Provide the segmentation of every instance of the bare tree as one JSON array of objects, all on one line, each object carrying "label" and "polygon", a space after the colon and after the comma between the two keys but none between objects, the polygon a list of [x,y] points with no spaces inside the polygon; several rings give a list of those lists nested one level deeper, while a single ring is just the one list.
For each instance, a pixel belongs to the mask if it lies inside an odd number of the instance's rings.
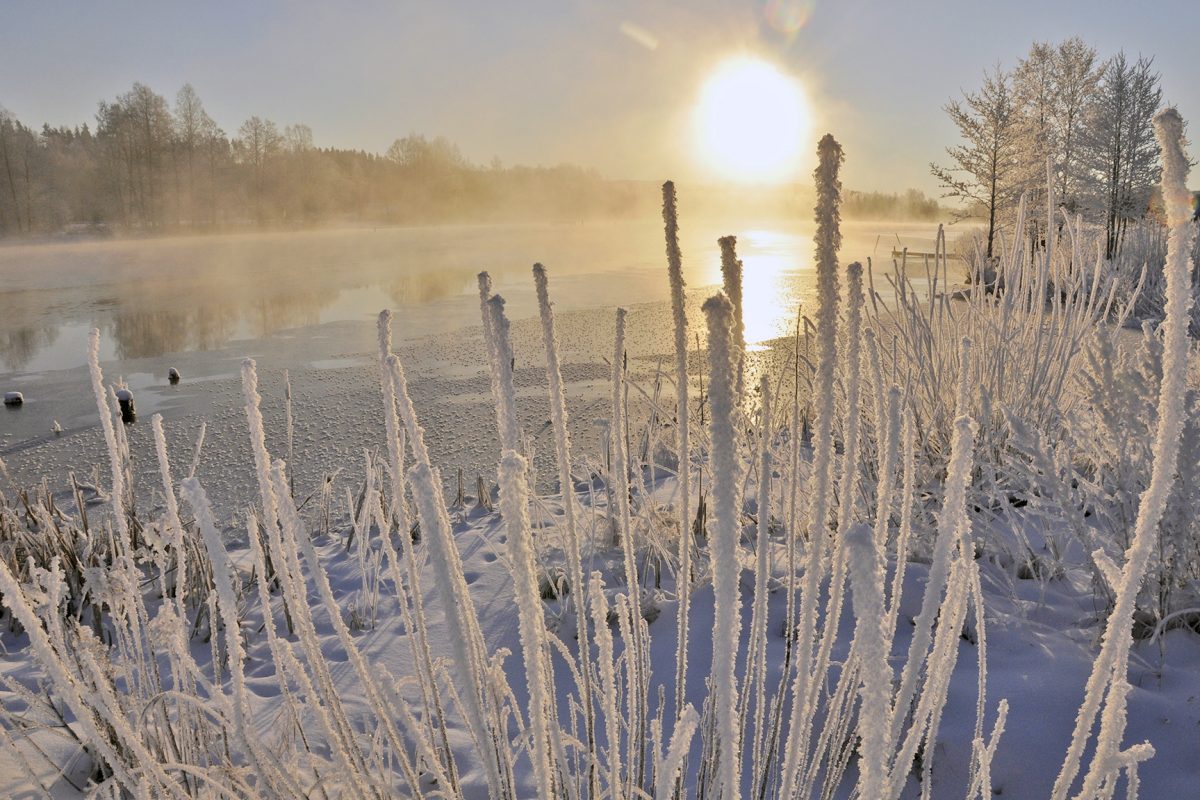
[{"label": "bare tree", "polygon": [[[27,129],[6,109],[0,106],[0,176],[4,181],[5,190],[4,194],[6,202],[0,202],[0,232],[6,230],[11,224],[19,233],[26,229],[22,220],[20,196],[18,192],[19,154],[24,146],[22,141]],[[9,199],[12,203],[6,213],[6,206]],[[7,220],[11,214],[12,224]]]},{"label": "bare tree", "polygon": [[219,133],[217,125],[205,110],[198,94],[191,84],[185,84],[177,94],[174,114],[176,151],[186,171],[187,217],[194,220],[197,206],[196,197],[196,158],[206,147],[211,139]]},{"label": "bare tree", "polygon": [[265,196],[269,164],[279,152],[283,141],[274,122],[253,116],[242,124],[239,130],[239,137],[235,144],[235,151],[242,162],[251,168],[251,190],[256,220],[263,220],[263,201]]},{"label": "bare tree", "polygon": [[964,93],[964,101],[951,100],[944,108],[958,129],[964,143],[946,149],[953,163],[949,168],[931,164],[931,172],[945,190],[943,195],[964,201],[969,205],[959,214],[960,218],[980,214],[987,218],[987,257],[992,258],[998,212],[1019,189],[1021,176],[1018,143],[1018,118],[1009,75],[997,67],[991,72],[985,74],[983,86],[978,93]]},{"label": "bare tree", "polygon": [[159,223],[162,218],[162,177],[164,156],[171,146],[173,122],[165,99],[143,84],[135,83],[130,91],[123,94],[111,103],[101,102],[97,116],[97,135],[104,143],[107,155],[109,177],[115,192],[120,199],[125,221],[151,225]]}]

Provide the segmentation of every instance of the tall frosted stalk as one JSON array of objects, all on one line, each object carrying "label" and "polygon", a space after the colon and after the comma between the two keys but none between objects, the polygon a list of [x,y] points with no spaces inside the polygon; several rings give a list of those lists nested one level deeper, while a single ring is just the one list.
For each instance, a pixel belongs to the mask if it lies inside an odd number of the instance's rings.
[{"label": "tall frosted stalk", "polygon": [[[966,526],[965,499],[973,457],[974,424],[964,412],[955,422],[943,504],[943,512],[939,522],[921,608],[913,624],[914,628],[889,722],[890,740],[893,744],[899,739],[902,725],[915,693],[921,670],[933,638],[934,625],[943,602],[942,594],[948,584],[953,558],[962,536],[956,525]],[[960,363],[965,373],[968,367],[970,341],[964,338],[960,351]],[[958,409],[966,409],[970,397],[960,385]],[[898,603],[898,598],[893,597],[893,607]]]},{"label": "tall frosted stalk", "polygon": [[[754,705],[758,719],[755,725],[751,754],[755,772],[752,778],[752,785],[759,786],[763,777],[758,771],[765,761],[762,757],[763,737],[768,717],[766,705],[768,603],[770,572],[770,498],[772,465],[771,452],[772,429],[770,380],[763,374],[760,384],[761,411],[759,425],[761,433],[759,441],[758,466],[756,561],[749,655],[749,663],[753,664],[753,669],[747,669],[747,687],[742,708],[749,708],[749,695],[754,692]],[[743,716],[742,725],[744,730],[745,720]]]},{"label": "tall frosted stalk", "polygon": [[609,429],[612,458],[609,476],[612,487],[622,544],[624,566],[631,618],[630,657],[631,666],[629,776],[628,781],[632,788],[641,789],[643,773],[646,732],[646,703],[649,687],[643,676],[645,645],[638,620],[642,611],[642,592],[636,564],[637,545],[631,518],[623,393],[625,380],[624,363],[624,352],[626,309],[618,308],[616,312],[616,328],[612,366],[612,421]]},{"label": "tall frosted stalk", "polygon": [[509,322],[504,312],[504,299],[498,295],[492,295],[484,306],[485,312],[489,315],[492,340],[490,351],[494,360],[492,367],[493,376],[492,391],[496,410],[498,430],[502,452],[508,450],[521,451],[520,430],[516,412],[512,365],[513,357],[509,332]]},{"label": "tall frosted stalk", "polygon": [[883,590],[885,578],[881,554],[867,525],[860,523],[851,527],[844,536],[850,570],[850,579],[856,624],[855,634],[862,681],[858,731],[862,741],[858,796],[864,798],[881,798],[888,771],[887,730],[880,722],[886,718],[890,708],[891,690],[891,671],[888,665],[889,648],[886,637]]},{"label": "tall frosted stalk", "polygon": [[1091,769],[1085,778],[1080,794],[1090,797],[1119,768],[1118,757],[1125,726],[1126,674],[1137,595],[1154,549],[1155,535],[1174,482],[1185,416],[1189,344],[1187,331],[1192,303],[1190,254],[1197,232],[1190,220],[1191,195],[1186,185],[1189,164],[1183,148],[1184,122],[1177,110],[1169,107],[1155,117],[1155,130],[1163,161],[1161,186],[1169,229],[1167,256],[1164,271],[1167,281],[1162,364],[1163,370],[1158,407],[1158,419],[1150,481],[1141,498],[1132,541],[1129,548],[1098,658],[1095,662],[1065,760],[1053,790],[1053,800],[1062,800],[1079,770],[1079,761],[1103,699],[1105,704]]},{"label": "tall frosted stalk", "polygon": [[723,291],[733,307],[732,343],[737,382],[736,388],[739,398],[742,393],[745,350],[743,310],[743,265],[736,253],[736,236],[729,235],[718,239],[721,258],[721,267],[723,283]]},{"label": "tall frosted stalk", "polygon": [[608,787],[610,800],[619,800],[623,796],[620,737],[621,722],[618,716],[618,696],[613,638],[608,621],[609,609],[600,573],[592,572],[589,583],[590,609],[598,650],[598,670],[600,681],[600,704],[603,710],[608,751]]},{"label": "tall frosted stalk", "polygon": [[513,449],[504,451],[499,467],[500,508],[507,533],[507,542],[514,580],[513,593],[518,613],[518,623],[530,705],[529,714],[533,736],[531,759],[539,797],[548,800],[555,796],[552,764],[551,737],[561,733],[552,729],[550,707],[553,702],[553,675],[551,671],[543,611],[541,606],[528,510],[527,464],[524,458]]},{"label": "tall frosted stalk", "polygon": [[663,215],[674,331],[675,377],[677,396],[676,446],[678,457],[679,515],[679,567],[676,580],[678,597],[675,711],[677,720],[683,709],[687,678],[688,622],[690,610],[692,527],[690,500],[691,478],[689,423],[689,388],[687,362],[687,323],[681,253],[678,237],[678,219],[674,182],[668,181],[663,184]]},{"label": "tall frosted stalk", "polygon": [[713,631],[713,705],[716,717],[718,757],[717,785],[724,800],[735,800],[740,796],[741,758],[737,725],[738,690],[735,671],[739,642],[740,621],[738,545],[740,506],[737,494],[741,475],[733,416],[736,402],[735,387],[735,316],[732,304],[724,295],[716,295],[705,302],[703,309],[708,323],[709,403],[711,412],[710,433],[710,471],[713,497],[714,523],[710,545],[715,603]]},{"label": "tall frosted stalk", "polygon": [[[273,490],[270,475],[270,457],[266,446],[265,429],[260,407],[261,397],[258,391],[258,381],[255,360],[246,357],[241,366],[244,400],[252,453],[263,512],[263,520],[268,542],[271,566],[277,575],[289,573],[289,565],[281,543],[278,520],[278,502]],[[283,609],[289,633],[294,632],[293,604],[288,602],[285,593]]]},{"label": "tall frosted stalk", "polygon": [[546,355],[549,399],[554,434],[566,533],[568,572],[571,589],[570,601],[575,609],[582,683],[581,687],[586,741],[589,753],[588,782],[591,795],[596,796],[599,790],[599,778],[595,762],[595,729],[590,639],[587,622],[587,588],[584,582],[582,546],[578,526],[574,486],[571,474],[571,446],[568,428],[568,417],[560,365],[554,315],[548,292],[548,276],[544,266],[535,263],[533,271]]},{"label": "tall frosted stalk", "polygon": [[[387,367],[387,359],[391,352],[391,328],[392,316],[391,311],[385,309],[379,313],[377,326],[380,367],[380,383],[384,406],[384,417],[388,451],[392,494],[392,514],[394,519],[404,515],[403,453],[400,438],[399,422],[396,410],[395,389]],[[401,529],[402,534],[407,535],[407,530]]]},{"label": "tall frosted stalk", "polygon": [[[858,261],[847,266],[846,316],[844,337],[846,348],[846,403],[843,427],[843,444],[836,539],[832,540],[830,558],[831,576],[827,588],[827,598],[821,620],[822,629],[800,724],[805,732],[815,730],[814,722],[820,703],[823,678],[828,672],[833,644],[837,637],[844,605],[847,570],[847,558],[844,535],[850,528],[854,516],[859,453],[861,409],[862,277],[862,267]],[[816,777],[815,765],[819,759],[810,759],[802,793],[808,794],[808,786]],[[835,696],[849,698],[852,693],[850,685],[846,685]],[[821,738],[826,742],[830,741],[829,734],[833,729],[827,722]],[[828,708],[827,718],[837,719],[832,703]],[[800,741],[806,748],[807,737]],[[818,752],[825,746],[819,743]]]},{"label": "tall frosted stalk", "polygon": [[528,511],[529,491],[526,477],[528,464],[519,452],[520,442],[515,407],[515,393],[511,365],[512,352],[508,320],[504,313],[504,300],[495,294],[484,305],[491,318],[497,380],[492,383],[502,447],[498,476],[501,515],[504,521],[513,580],[513,590],[530,704],[529,715],[533,736],[531,759],[539,797],[548,800],[554,796],[552,736],[557,737],[560,732],[551,730],[551,713],[553,676],[550,665],[548,645],[537,577],[535,553]]},{"label": "tall frosted stalk", "polygon": [[409,626],[413,633],[414,661],[427,715],[433,716],[441,730],[442,738],[441,752],[451,785],[458,782],[452,753],[445,735],[444,712],[428,642],[428,630],[425,619],[423,591],[417,554],[410,534],[411,518],[404,494],[404,438],[396,408],[396,389],[388,363],[391,353],[391,311],[386,309],[380,312],[377,326],[381,392],[383,400],[392,494],[391,511],[381,523],[381,530],[390,531],[393,520],[399,533],[408,580],[408,588],[406,592],[390,536],[386,535],[381,538],[398,601],[407,615],[407,604],[411,602],[414,625]]},{"label": "tall frosted stalk", "polygon": [[100,333],[99,329],[92,329],[89,336],[88,362],[93,392],[109,457],[112,484],[111,499],[113,515],[122,546],[127,554],[131,545],[130,535],[124,502],[126,494],[124,473],[116,431],[113,424],[113,416],[103,384],[103,373],[99,364]]},{"label": "tall frosted stalk", "polygon": [[817,228],[815,237],[818,295],[817,326],[817,366],[813,381],[816,393],[813,440],[814,454],[809,500],[808,529],[808,555],[802,592],[796,646],[796,670],[792,693],[793,701],[780,790],[785,796],[793,792],[808,731],[801,729],[801,720],[806,714],[805,702],[812,676],[812,642],[815,631],[816,605],[826,542],[833,464],[832,424],[835,411],[833,385],[837,354],[838,277],[837,272],[837,252],[841,245],[840,220],[841,185],[838,175],[844,156],[842,148],[829,133],[818,144],[818,166],[814,173],[817,195],[815,213]]},{"label": "tall frosted stalk", "polygon": [[[966,493],[974,463],[973,448],[977,425],[966,415],[955,420],[950,460],[948,464],[945,491],[933,557],[921,610],[914,624],[914,633],[898,691],[892,704],[886,752],[897,753],[889,777],[889,797],[897,796],[925,730],[926,721],[939,713],[957,652],[957,644],[969,592],[968,570],[974,565],[973,547],[970,541],[970,521],[966,511]],[[926,685],[918,700],[918,709],[911,728],[898,752],[896,747],[904,718],[911,706],[923,664],[926,670]],[[936,635],[930,637],[935,617],[939,620]],[[933,639],[932,653],[928,648]]]},{"label": "tall frosted stalk", "polygon": [[[374,710],[376,719],[383,729],[392,751],[391,756],[397,760],[415,795],[420,793],[419,782],[405,743],[394,719],[396,714],[388,698],[389,693],[382,688],[375,674],[364,660],[332,592],[332,587],[316,553],[307,530],[301,520],[288,491],[289,484],[282,461],[276,461],[272,470],[272,477],[277,493],[280,498],[281,525],[290,546],[297,546],[308,566],[309,574],[325,607],[333,628],[359,679],[369,705]],[[429,766],[441,784],[448,783],[438,761],[432,761]]]},{"label": "tall frosted stalk", "polygon": [[[181,620],[185,619],[185,592],[187,584],[187,560],[183,529],[179,514],[178,504],[171,475],[167,448],[161,414],[154,414],[151,420],[156,452],[165,499],[165,512],[169,541],[175,557],[174,602],[176,616]],[[166,598],[168,588],[164,579],[162,589]]]}]

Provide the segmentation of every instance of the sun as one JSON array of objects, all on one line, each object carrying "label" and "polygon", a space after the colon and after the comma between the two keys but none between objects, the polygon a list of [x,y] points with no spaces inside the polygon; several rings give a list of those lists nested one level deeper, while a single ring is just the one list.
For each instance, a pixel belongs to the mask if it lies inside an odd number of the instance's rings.
[{"label": "sun", "polygon": [[741,57],[721,63],[703,85],[694,112],[694,127],[698,157],[706,168],[724,178],[747,182],[782,182],[795,176],[810,125],[810,113],[803,90],[799,83],[768,62],[755,57]]}]

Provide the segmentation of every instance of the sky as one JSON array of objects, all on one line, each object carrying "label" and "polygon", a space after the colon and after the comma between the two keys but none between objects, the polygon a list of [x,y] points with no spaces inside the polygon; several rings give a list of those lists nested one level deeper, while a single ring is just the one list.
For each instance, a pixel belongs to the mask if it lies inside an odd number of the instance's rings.
[{"label": "sky", "polygon": [[[801,85],[810,110],[812,151],[821,132],[833,132],[847,151],[844,185],[861,190],[897,191],[912,186],[936,194],[928,163],[943,160],[957,133],[941,109],[948,100],[978,87],[985,68],[1014,65],[1034,40],[1056,42],[1078,34],[1105,57],[1119,51],[1154,56],[1167,102],[1177,105],[1186,120],[1200,118],[1199,0],[1158,0],[1142,3],[1066,0],[943,3],[851,0],[693,0],[689,2],[577,2],[573,0],[422,2],[367,0],[346,3],[273,0],[73,3],[0,1],[0,103],[28,125],[92,123],[97,105],[141,81],[171,100],[181,85],[191,82],[218,123],[230,134],[250,115],[311,126],[316,144],[383,152],[394,139],[413,133],[447,137],[477,163],[581,164],[613,178],[707,180],[713,170],[696,155],[695,107],[708,78],[725,60],[747,56],[764,58]],[[796,169],[806,175],[813,158],[806,155]]]}]

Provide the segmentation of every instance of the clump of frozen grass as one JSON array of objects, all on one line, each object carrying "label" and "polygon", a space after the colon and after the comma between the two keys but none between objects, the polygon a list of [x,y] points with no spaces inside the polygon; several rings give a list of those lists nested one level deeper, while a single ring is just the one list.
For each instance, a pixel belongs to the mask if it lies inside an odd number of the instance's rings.
[{"label": "clump of frozen grass", "polygon": [[1169,227],[1166,272],[1168,285],[1163,350],[1163,380],[1160,388],[1158,422],[1150,483],[1142,497],[1133,536],[1117,586],[1114,605],[1103,639],[1100,655],[1096,660],[1063,767],[1056,780],[1054,790],[1056,800],[1066,796],[1080,768],[1079,762],[1100,708],[1104,704],[1094,757],[1079,793],[1091,797],[1124,766],[1120,759],[1128,685],[1125,677],[1131,640],[1132,612],[1151,555],[1155,531],[1163,515],[1175,475],[1183,424],[1184,400],[1187,386],[1188,314],[1193,301],[1190,290],[1192,265],[1189,260],[1196,229],[1189,219],[1191,197],[1186,186],[1188,162],[1183,149],[1183,119],[1173,107],[1155,117],[1155,130],[1163,157],[1162,190]]}]

